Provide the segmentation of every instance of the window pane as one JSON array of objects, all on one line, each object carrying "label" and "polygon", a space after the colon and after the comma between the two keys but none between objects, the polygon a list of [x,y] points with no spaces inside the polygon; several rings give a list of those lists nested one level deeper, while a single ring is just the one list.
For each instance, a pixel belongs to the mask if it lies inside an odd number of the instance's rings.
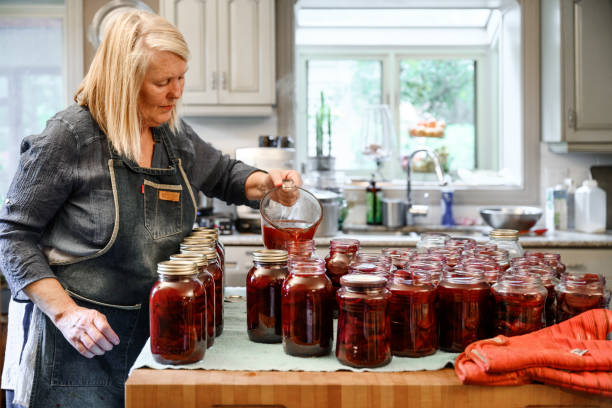
[{"label": "window pane", "polygon": [[2,16],[0,20],[0,48],[3,56],[0,60],[0,199],[5,195],[19,160],[19,148],[21,140],[26,135],[40,133],[48,119],[63,107],[62,50],[62,20],[58,18],[35,18]]},{"label": "window pane", "polygon": [[[426,145],[434,149],[440,154],[445,172],[454,171],[460,168],[475,169],[476,145],[475,114],[475,60],[409,60],[400,61],[400,131],[401,149],[405,153]],[[414,171],[432,171],[432,163],[427,159],[414,162]]]},{"label": "window pane", "polygon": [[[329,131],[331,130],[331,155],[336,157],[336,168],[340,170],[374,169],[374,162],[370,160],[364,161],[361,152],[363,147],[359,144],[361,119],[367,106],[381,103],[382,93],[382,62],[378,60],[366,59],[344,60],[325,60],[309,59],[308,64],[307,86],[308,90],[308,153],[310,157],[319,154],[330,155],[329,142]],[[317,153],[317,113],[323,119],[321,128],[322,132],[322,142]],[[329,108],[331,120],[331,129],[326,117],[326,108],[321,116],[321,100],[323,94],[325,106]]]}]

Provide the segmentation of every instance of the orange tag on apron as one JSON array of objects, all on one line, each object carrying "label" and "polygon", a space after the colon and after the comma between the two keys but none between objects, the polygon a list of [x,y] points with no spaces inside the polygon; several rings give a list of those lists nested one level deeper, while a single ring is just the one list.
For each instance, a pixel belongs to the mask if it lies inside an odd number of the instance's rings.
[{"label": "orange tag on apron", "polygon": [[180,201],[180,192],[172,191],[168,191],[160,190],[158,196],[160,200],[178,202]]}]

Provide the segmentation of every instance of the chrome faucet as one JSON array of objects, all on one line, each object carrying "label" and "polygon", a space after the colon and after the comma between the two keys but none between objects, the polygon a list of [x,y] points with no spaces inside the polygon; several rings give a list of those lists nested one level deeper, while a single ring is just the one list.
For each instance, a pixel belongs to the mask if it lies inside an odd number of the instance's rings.
[{"label": "chrome faucet", "polygon": [[445,180],[439,157],[435,151],[429,148],[420,148],[411,152],[406,165],[407,179],[407,198],[406,221],[407,226],[414,225],[414,217],[419,216],[426,216],[428,212],[428,205],[413,205],[411,197],[411,171],[412,161],[415,155],[420,152],[424,152],[431,157],[440,186],[443,186],[447,184],[446,180]]}]

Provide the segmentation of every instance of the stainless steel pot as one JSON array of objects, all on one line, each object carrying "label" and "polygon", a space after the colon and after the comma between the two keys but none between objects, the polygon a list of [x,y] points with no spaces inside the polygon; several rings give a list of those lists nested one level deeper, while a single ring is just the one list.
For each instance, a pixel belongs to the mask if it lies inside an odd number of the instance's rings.
[{"label": "stainless steel pot", "polygon": [[320,237],[336,235],[339,231],[338,226],[340,214],[340,210],[342,205],[342,196],[331,191],[323,190],[310,190],[320,202],[323,208],[323,217],[315,235]]}]

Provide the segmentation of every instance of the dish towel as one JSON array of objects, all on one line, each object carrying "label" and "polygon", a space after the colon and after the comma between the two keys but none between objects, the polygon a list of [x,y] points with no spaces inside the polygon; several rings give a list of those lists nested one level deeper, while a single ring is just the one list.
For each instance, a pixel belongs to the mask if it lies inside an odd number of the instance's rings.
[{"label": "dish towel", "polygon": [[516,385],[529,383],[535,381],[605,396],[612,397],[612,311],[603,309],[593,309],[558,324],[524,335],[512,337],[501,336],[472,343],[458,357],[455,363],[456,374],[464,384],[493,385]]}]

